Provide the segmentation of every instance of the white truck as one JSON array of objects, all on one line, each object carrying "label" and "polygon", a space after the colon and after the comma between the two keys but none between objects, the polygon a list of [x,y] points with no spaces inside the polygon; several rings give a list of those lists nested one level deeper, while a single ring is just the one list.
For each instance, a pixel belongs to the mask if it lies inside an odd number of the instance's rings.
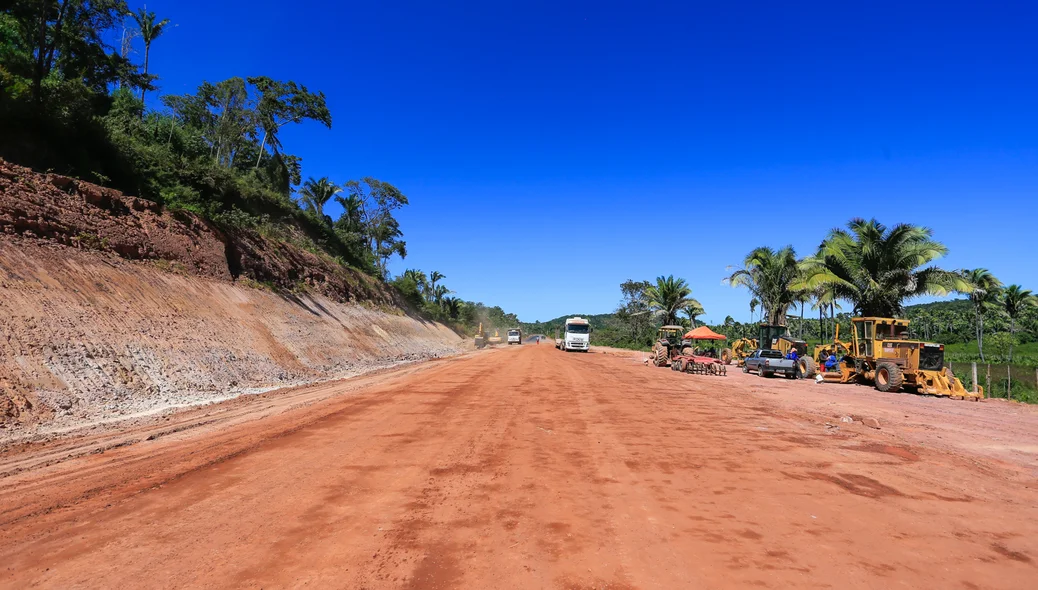
[{"label": "white truck", "polygon": [[557,343],[558,348],[564,352],[573,351],[579,351],[588,352],[591,328],[588,320],[580,317],[566,319],[561,336]]},{"label": "white truck", "polygon": [[517,329],[510,329],[507,334],[507,343],[509,346],[514,344],[518,345],[522,345],[522,334],[521,329],[515,328]]}]

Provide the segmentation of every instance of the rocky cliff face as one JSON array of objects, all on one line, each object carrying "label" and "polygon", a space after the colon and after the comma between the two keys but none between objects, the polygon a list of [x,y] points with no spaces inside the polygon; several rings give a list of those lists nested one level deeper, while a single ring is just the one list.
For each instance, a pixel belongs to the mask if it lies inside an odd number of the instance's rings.
[{"label": "rocky cliff face", "polygon": [[[149,202],[62,177],[39,174],[0,162],[0,352],[0,438],[42,426],[63,426],[222,398],[249,391],[339,377],[399,361],[451,354],[461,349],[461,339],[446,327],[408,316],[395,307],[392,294],[376,281],[333,264],[311,253],[250,234],[228,236],[191,215],[172,215]],[[292,286],[293,290],[245,287],[241,277],[276,285]]]}]

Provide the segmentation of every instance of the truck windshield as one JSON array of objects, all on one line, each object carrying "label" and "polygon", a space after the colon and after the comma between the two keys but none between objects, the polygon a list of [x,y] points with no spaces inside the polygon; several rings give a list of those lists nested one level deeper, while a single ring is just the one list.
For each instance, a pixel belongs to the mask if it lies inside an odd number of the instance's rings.
[{"label": "truck windshield", "polygon": [[566,332],[572,334],[589,334],[589,325],[566,325]]},{"label": "truck windshield", "polygon": [[510,331],[508,333],[509,336],[518,336],[519,334],[519,332],[514,330]]}]

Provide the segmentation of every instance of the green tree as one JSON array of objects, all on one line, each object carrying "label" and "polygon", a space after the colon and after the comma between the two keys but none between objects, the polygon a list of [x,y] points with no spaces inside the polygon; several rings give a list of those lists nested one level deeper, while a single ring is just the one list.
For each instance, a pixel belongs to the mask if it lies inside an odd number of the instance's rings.
[{"label": "green tree", "polygon": [[989,270],[982,268],[968,270],[963,270],[960,275],[964,284],[957,289],[960,293],[967,295],[973,307],[975,318],[975,336],[981,361],[985,361],[983,348],[984,328],[984,317],[986,313],[997,305],[1002,284]]},{"label": "green tree", "polygon": [[276,155],[282,146],[278,136],[281,128],[290,123],[299,123],[305,120],[317,121],[330,129],[332,122],[330,111],[327,107],[325,95],[321,92],[312,93],[307,88],[292,81],[284,82],[262,76],[248,78],[248,82],[256,87],[260,94],[256,109],[260,126],[263,130],[262,139],[259,145],[255,167],[259,168],[268,141]]},{"label": "green tree", "polygon": [[310,178],[304,184],[300,194],[303,202],[307,207],[311,211],[320,218],[324,217],[323,208],[335,195],[342,191],[342,188],[331,182],[326,176],[319,179]]},{"label": "green tree", "polygon": [[752,294],[751,308],[756,307],[755,302],[761,305],[767,324],[786,326],[786,315],[789,309],[800,297],[798,290],[794,288],[800,277],[799,265],[795,251],[790,245],[778,250],[767,247],[759,247],[750,252],[744,260],[744,267],[734,272],[723,281],[734,287],[744,286]]},{"label": "green tree", "polygon": [[691,290],[684,279],[676,278],[672,275],[658,277],[655,284],[648,287],[645,291],[646,302],[649,308],[659,316],[661,316],[664,324],[677,324],[677,313],[684,308],[691,305],[702,307],[697,300],[691,297]]},{"label": "green tree", "polygon": [[947,252],[946,246],[932,239],[932,232],[927,228],[902,223],[889,229],[877,221],[857,218],[850,221],[847,229],[835,229],[829,232],[815,256],[806,259],[802,265],[803,278],[795,286],[812,290],[822,288],[831,291],[833,299],[843,299],[854,303],[854,313],[862,316],[885,317],[897,317],[903,313],[904,303],[909,298],[925,295],[946,295],[961,288],[964,283],[957,273],[946,271],[930,264]]},{"label": "green tree", "polygon": [[1010,320],[1010,333],[1012,338],[1009,345],[1009,362],[1012,363],[1013,359],[1013,343],[1015,342],[1017,330],[1017,322],[1027,309],[1038,307],[1038,297],[1035,297],[1030,290],[1025,290],[1019,285],[1014,284],[1007,287],[1002,291],[1001,302],[1005,312]]},{"label": "green tree", "polygon": [[146,8],[142,8],[131,15],[138,26],[145,50],[143,73],[146,83],[141,85],[141,90],[140,101],[144,104],[144,97],[152,79],[149,75],[150,50],[153,41],[162,35],[170,20],[166,19],[157,22],[157,17],[155,13],[147,11]]},{"label": "green tree", "polygon": [[439,281],[447,278],[443,274],[435,270],[430,273],[429,278],[430,285],[434,290]]},{"label": "green tree", "polygon": [[409,203],[407,197],[391,184],[368,176],[359,181],[354,180],[347,182],[345,187],[350,197],[355,197],[362,205],[364,235],[368,242],[368,247],[382,276],[387,274],[388,261],[394,254],[406,259],[406,242],[402,239],[403,234],[393,213]]},{"label": "green tree", "polygon": [[12,80],[17,95],[22,87],[28,91],[34,104],[43,105],[49,95],[57,101],[66,96],[62,88],[80,86],[99,96],[107,95],[108,86],[123,78],[132,78],[137,85],[141,82],[140,77],[134,77],[134,68],[105,42],[105,35],[117,26],[128,10],[124,0],[10,0],[3,4],[2,16],[14,26],[5,27],[4,48],[0,50],[3,60],[0,70],[18,80]]},{"label": "green tree", "polygon": [[705,311],[702,306],[697,303],[693,303],[685,306],[682,310],[688,318],[692,329],[696,329],[697,325],[696,319],[699,315],[703,315]]}]

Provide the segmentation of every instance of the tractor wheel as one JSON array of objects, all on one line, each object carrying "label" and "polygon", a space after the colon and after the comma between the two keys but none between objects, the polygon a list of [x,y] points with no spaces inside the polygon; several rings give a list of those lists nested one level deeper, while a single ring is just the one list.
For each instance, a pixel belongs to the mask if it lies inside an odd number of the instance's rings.
[{"label": "tractor wheel", "polygon": [[693,348],[689,346],[686,346],[681,349],[681,355],[688,356],[692,356],[694,352]]},{"label": "tractor wheel", "polygon": [[733,357],[733,351],[729,348],[724,348],[721,353],[721,360],[724,365],[730,365]]},{"label": "tractor wheel", "polygon": [[875,388],[882,392],[896,392],[900,390],[903,382],[903,374],[900,367],[892,363],[883,362],[878,364],[875,377]]},{"label": "tractor wheel", "polygon": [[655,347],[654,354],[654,363],[657,367],[661,367],[665,366],[668,362],[668,357],[666,348],[658,343]]},{"label": "tractor wheel", "polygon": [[813,378],[816,372],[816,364],[814,358],[809,356],[805,356],[799,359],[801,377],[805,379]]}]

